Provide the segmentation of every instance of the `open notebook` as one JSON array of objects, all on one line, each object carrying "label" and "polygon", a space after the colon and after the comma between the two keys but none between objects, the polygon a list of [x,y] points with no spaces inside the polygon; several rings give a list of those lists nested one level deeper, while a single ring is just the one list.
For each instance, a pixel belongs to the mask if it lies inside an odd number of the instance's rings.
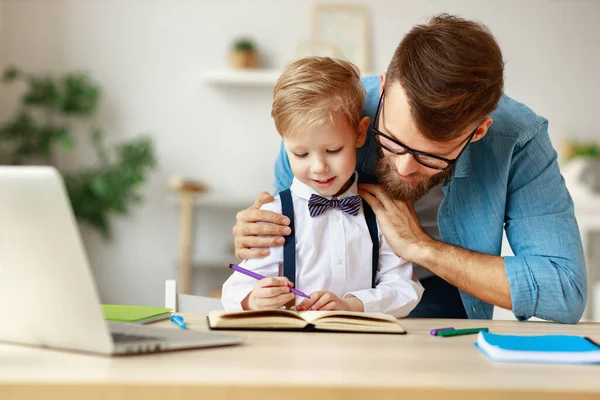
[{"label": "open notebook", "polygon": [[493,361],[517,362],[564,363],[600,363],[600,346],[589,339],[581,336],[561,335],[523,336],[494,334],[485,332],[480,332],[477,339],[476,346]]},{"label": "open notebook", "polygon": [[279,309],[275,310],[243,311],[211,311],[207,317],[210,329],[218,330],[222,329],[241,330],[278,330],[348,332],[357,333],[385,333],[402,334],[406,332],[395,317],[381,313],[352,312],[340,311],[309,311],[299,312],[291,310]]}]

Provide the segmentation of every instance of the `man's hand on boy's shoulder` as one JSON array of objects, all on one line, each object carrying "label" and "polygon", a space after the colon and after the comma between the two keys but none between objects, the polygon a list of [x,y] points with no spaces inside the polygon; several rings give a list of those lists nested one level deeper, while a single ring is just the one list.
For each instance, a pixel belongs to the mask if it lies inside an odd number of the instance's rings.
[{"label": "man's hand on boy's shoulder", "polygon": [[318,291],[310,294],[310,298],[303,300],[296,308],[297,311],[304,311],[308,310],[315,311],[364,311],[364,305],[359,299],[353,296],[346,299],[342,299],[335,295],[334,293],[325,291]]},{"label": "man's hand on boy's shoulder", "polygon": [[408,261],[420,263],[423,251],[427,246],[435,242],[430,236],[425,233],[414,210],[413,205],[404,201],[394,200],[380,185],[362,184],[359,187],[359,194],[371,207],[376,215],[378,223],[382,233],[391,249],[400,257]]},{"label": "man's hand on boy's shoulder", "polygon": [[262,206],[274,200],[273,196],[266,192],[261,192],[253,206],[250,207],[237,213],[235,226],[233,228],[233,232],[236,258],[243,259],[260,258],[269,255],[268,248],[280,246],[284,244],[285,240],[283,236],[289,235],[291,231],[288,226],[290,222],[288,218],[278,213],[261,209]]}]

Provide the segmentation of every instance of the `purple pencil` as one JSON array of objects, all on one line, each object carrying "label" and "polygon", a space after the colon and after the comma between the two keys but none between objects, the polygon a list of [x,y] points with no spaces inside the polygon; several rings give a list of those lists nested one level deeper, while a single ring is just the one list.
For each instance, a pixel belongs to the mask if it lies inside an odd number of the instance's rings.
[{"label": "purple pencil", "polygon": [[[263,279],[266,277],[252,271],[246,269],[238,265],[232,264],[228,266],[233,270],[241,273],[258,280]],[[311,298],[309,296],[302,292],[294,288],[291,288],[291,292],[296,294],[302,297],[309,298]]]}]

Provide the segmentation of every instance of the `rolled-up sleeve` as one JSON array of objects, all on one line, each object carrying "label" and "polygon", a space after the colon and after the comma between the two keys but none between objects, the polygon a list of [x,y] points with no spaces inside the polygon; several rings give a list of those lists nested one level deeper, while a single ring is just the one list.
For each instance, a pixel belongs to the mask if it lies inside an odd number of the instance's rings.
[{"label": "rolled-up sleeve", "polygon": [[534,316],[563,323],[577,323],[583,314],[587,297],[587,275],[581,239],[574,211],[574,205],[558,166],[557,155],[551,144],[547,131],[547,121],[541,117],[536,121],[535,134],[528,140],[515,148],[510,170],[506,216],[506,231],[514,256],[504,258],[506,272],[510,286],[513,314],[520,320],[526,320]]}]

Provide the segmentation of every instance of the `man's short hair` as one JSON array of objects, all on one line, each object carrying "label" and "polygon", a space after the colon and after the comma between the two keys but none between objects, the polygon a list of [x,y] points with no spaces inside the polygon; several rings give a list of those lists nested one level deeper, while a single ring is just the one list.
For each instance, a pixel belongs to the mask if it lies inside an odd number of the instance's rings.
[{"label": "man's short hair", "polygon": [[504,64],[501,51],[497,42],[487,27],[479,23],[446,14],[442,14],[432,18],[427,24],[414,26],[398,46],[388,67],[386,78],[386,88],[399,81],[407,96],[414,122],[423,136],[430,140],[441,142],[451,140],[464,133],[471,126],[480,122],[496,108],[503,92],[503,78]]}]

